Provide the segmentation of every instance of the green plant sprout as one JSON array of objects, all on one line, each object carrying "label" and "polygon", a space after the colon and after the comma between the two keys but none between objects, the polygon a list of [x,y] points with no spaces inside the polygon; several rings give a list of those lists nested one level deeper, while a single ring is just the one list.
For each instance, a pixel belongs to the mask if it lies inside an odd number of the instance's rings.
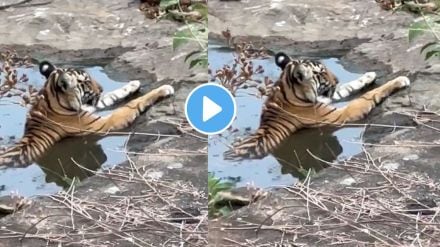
[{"label": "green plant sprout", "polygon": [[213,174],[209,173],[208,176],[208,213],[209,217],[215,217],[224,216],[228,215],[231,211],[231,207],[223,204],[223,198],[219,194],[219,192],[231,190],[234,186],[234,183],[227,181],[223,181],[220,179],[215,177]]}]

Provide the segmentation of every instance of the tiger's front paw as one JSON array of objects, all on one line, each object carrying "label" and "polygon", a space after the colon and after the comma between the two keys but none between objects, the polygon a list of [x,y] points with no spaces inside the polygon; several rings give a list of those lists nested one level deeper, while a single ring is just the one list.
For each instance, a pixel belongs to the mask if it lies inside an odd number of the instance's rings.
[{"label": "tiger's front paw", "polygon": [[408,77],[404,76],[400,76],[395,79],[398,84],[399,88],[404,88],[410,85],[410,79]]},{"label": "tiger's front paw", "polygon": [[139,80],[131,80],[133,81],[129,81],[127,85],[127,90],[132,93],[137,91],[138,90],[139,90],[141,84]]},{"label": "tiger's front paw", "polygon": [[174,88],[170,85],[164,85],[160,87],[159,86],[158,90],[160,93],[162,97],[169,97],[173,95],[174,95]]},{"label": "tiger's front paw", "polygon": [[364,74],[364,75],[366,79],[366,80],[365,84],[368,85],[375,81],[375,80],[377,76],[376,72],[368,72]]}]

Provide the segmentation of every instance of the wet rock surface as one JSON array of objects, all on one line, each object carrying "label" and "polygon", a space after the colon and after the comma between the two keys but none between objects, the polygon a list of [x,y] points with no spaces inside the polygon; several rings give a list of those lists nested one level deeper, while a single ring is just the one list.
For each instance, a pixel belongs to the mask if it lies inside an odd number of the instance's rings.
[{"label": "wet rock surface", "polygon": [[[403,214],[395,215],[390,211],[382,213],[398,223],[388,225],[371,209],[366,223],[359,219],[364,213],[361,204],[362,192],[371,201],[376,202],[384,208],[413,209],[419,212],[432,210],[438,203],[439,187],[427,185],[439,179],[440,175],[435,167],[438,162],[438,131],[435,126],[436,112],[440,106],[438,100],[440,68],[436,60],[425,62],[419,52],[420,47],[427,42],[427,37],[409,45],[407,36],[408,26],[416,16],[401,12],[392,13],[381,10],[374,1],[321,1],[317,0],[283,1],[222,1],[214,0],[209,2],[209,20],[210,38],[219,42],[225,42],[221,32],[228,28],[233,36],[231,42],[250,41],[257,47],[263,46],[275,52],[282,51],[292,55],[302,55],[323,57],[332,56],[340,57],[344,66],[351,71],[377,71],[379,84],[398,75],[407,75],[412,81],[410,89],[397,92],[371,113],[366,121],[371,124],[364,133],[365,153],[353,158],[361,170],[353,170],[352,164],[342,162],[321,172],[303,185],[293,188],[274,190],[264,199],[234,212],[231,216],[210,221],[209,242],[211,246],[235,246],[239,245],[270,246],[326,246],[334,243],[340,246],[405,245],[417,240],[417,231],[408,222],[415,222],[414,218],[409,219]],[[352,218],[336,218],[350,210],[340,207],[346,203],[325,201],[341,196],[349,198],[359,209]],[[402,183],[402,189],[388,190],[388,186],[396,186],[402,182],[394,176],[396,172],[412,178]],[[420,238],[424,245],[438,245],[432,237],[422,234]],[[316,206],[309,202],[307,194],[314,197],[315,202],[324,202]],[[433,112],[422,117],[417,116],[426,109]],[[378,160],[377,170],[373,169],[371,159]],[[414,182],[414,188],[406,190],[406,184]],[[430,234],[437,234],[438,230],[431,229]],[[359,201],[350,197],[359,194]],[[302,193],[309,189],[314,193]],[[391,206],[384,202],[397,203]]]},{"label": "wet rock surface", "polygon": [[[172,48],[173,34],[181,24],[166,20],[158,22],[146,19],[138,9],[139,1],[67,1],[57,0],[51,1],[37,0],[33,1],[7,1],[11,6],[0,8],[0,48],[16,49],[20,55],[29,55],[36,62],[44,59],[60,65],[102,65],[110,77],[116,80],[126,81],[139,79],[143,84],[142,93],[166,83],[173,85],[176,92],[174,97],[160,103],[139,119],[131,129],[140,133],[152,133],[153,135],[133,135],[126,146],[131,160],[117,167],[121,173],[115,177],[111,171],[105,171],[81,182],[72,193],[80,202],[92,202],[113,209],[123,200],[127,200],[127,212],[139,208],[162,215],[165,220],[153,219],[151,225],[144,223],[137,226],[140,230],[126,232],[123,226],[137,221],[130,216],[117,227],[100,225],[101,218],[109,219],[109,214],[100,215],[96,210],[90,217],[78,214],[68,218],[73,207],[51,197],[34,197],[30,205],[0,220],[0,236],[10,236],[1,239],[0,246],[42,246],[69,243],[76,247],[91,244],[117,245],[150,244],[154,246],[167,242],[171,245],[183,240],[200,246],[206,232],[206,198],[207,176],[206,137],[194,134],[183,125],[183,106],[188,92],[197,85],[207,81],[207,74],[204,69],[190,70],[184,60],[185,55],[195,49],[190,45],[174,52]],[[183,236],[175,235],[174,223],[185,228],[194,226],[195,234]],[[98,231],[96,235],[85,237],[83,229],[73,227],[73,220],[76,226],[88,226]]]}]

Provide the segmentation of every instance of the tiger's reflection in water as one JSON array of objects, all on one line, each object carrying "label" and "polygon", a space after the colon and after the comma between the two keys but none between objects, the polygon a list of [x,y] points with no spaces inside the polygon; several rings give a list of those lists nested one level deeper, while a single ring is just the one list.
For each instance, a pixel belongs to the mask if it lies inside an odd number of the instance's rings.
[{"label": "tiger's reflection in water", "polygon": [[320,170],[329,166],[323,161],[330,162],[334,161],[343,152],[343,148],[336,136],[333,133],[338,129],[329,127],[325,127],[317,129],[307,129],[299,131],[290,137],[273,152],[273,156],[278,160],[282,167],[281,170],[282,174],[291,174],[295,177],[301,180],[306,178],[309,169],[312,169],[311,173],[320,171]]},{"label": "tiger's reflection in water", "polygon": [[42,157],[36,161],[46,175],[46,182],[49,183],[53,182],[62,187],[69,187],[70,182],[73,178],[81,180],[93,175],[93,171],[97,171],[108,159],[102,147],[97,141],[103,137],[85,136],[87,137],[68,138],[55,145]]}]

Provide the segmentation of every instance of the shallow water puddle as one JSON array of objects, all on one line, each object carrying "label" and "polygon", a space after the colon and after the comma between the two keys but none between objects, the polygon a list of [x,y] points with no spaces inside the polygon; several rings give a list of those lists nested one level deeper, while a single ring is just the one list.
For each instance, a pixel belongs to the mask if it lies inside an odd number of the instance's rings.
[{"label": "shallow water puddle", "polygon": [[[0,170],[0,196],[7,195],[13,191],[25,196],[30,196],[40,194],[52,194],[68,186],[70,179],[75,177],[81,179],[92,175],[92,171],[87,171],[87,169],[95,171],[102,167],[107,168],[121,163],[127,159],[122,151],[127,138],[126,136],[110,136],[100,139],[93,137],[82,137],[66,139],[58,143],[41,159],[37,162],[27,167],[21,168],[9,168]],[[10,145],[19,140],[23,134],[26,114],[28,109],[12,102],[20,101],[20,97],[0,98],[0,145]],[[124,85],[124,83],[111,80],[106,75],[101,67],[89,67],[84,69],[96,80],[103,86],[105,92],[113,90]],[[44,77],[40,75],[37,67],[33,68],[18,69],[19,76],[23,73],[27,74],[29,78],[29,83],[38,88],[42,87],[44,83]],[[82,170],[76,163],[87,168]],[[104,111],[98,114],[105,114],[108,112]]]},{"label": "shallow water puddle", "polygon": [[[237,181],[237,187],[245,186],[249,184],[264,188],[276,186],[291,185],[297,180],[305,177],[309,168],[318,171],[325,167],[325,162],[320,161],[312,156],[327,161],[332,161],[349,157],[361,152],[360,138],[364,128],[358,127],[349,127],[340,129],[330,128],[325,128],[302,130],[293,135],[271,155],[259,160],[227,161],[223,159],[223,154],[236,137],[244,137],[251,133],[258,127],[262,104],[265,100],[255,96],[256,88],[239,89],[236,94],[237,110],[237,117],[231,128],[239,130],[234,133],[227,131],[219,135],[209,137],[208,157],[209,172],[214,173],[216,177]],[[209,63],[212,71],[222,68],[226,64],[232,65],[234,56],[230,50],[220,47],[210,46],[209,53]],[[340,65],[337,58],[327,58],[322,60],[337,76],[342,84],[360,77],[362,75],[349,72]],[[267,76],[274,81],[278,78],[280,71],[271,58],[263,60],[254,60],[254,68],[261,64],[264,70],[263,76]],[[339,102],[336,106],[343,106],[346,102]]]}]

